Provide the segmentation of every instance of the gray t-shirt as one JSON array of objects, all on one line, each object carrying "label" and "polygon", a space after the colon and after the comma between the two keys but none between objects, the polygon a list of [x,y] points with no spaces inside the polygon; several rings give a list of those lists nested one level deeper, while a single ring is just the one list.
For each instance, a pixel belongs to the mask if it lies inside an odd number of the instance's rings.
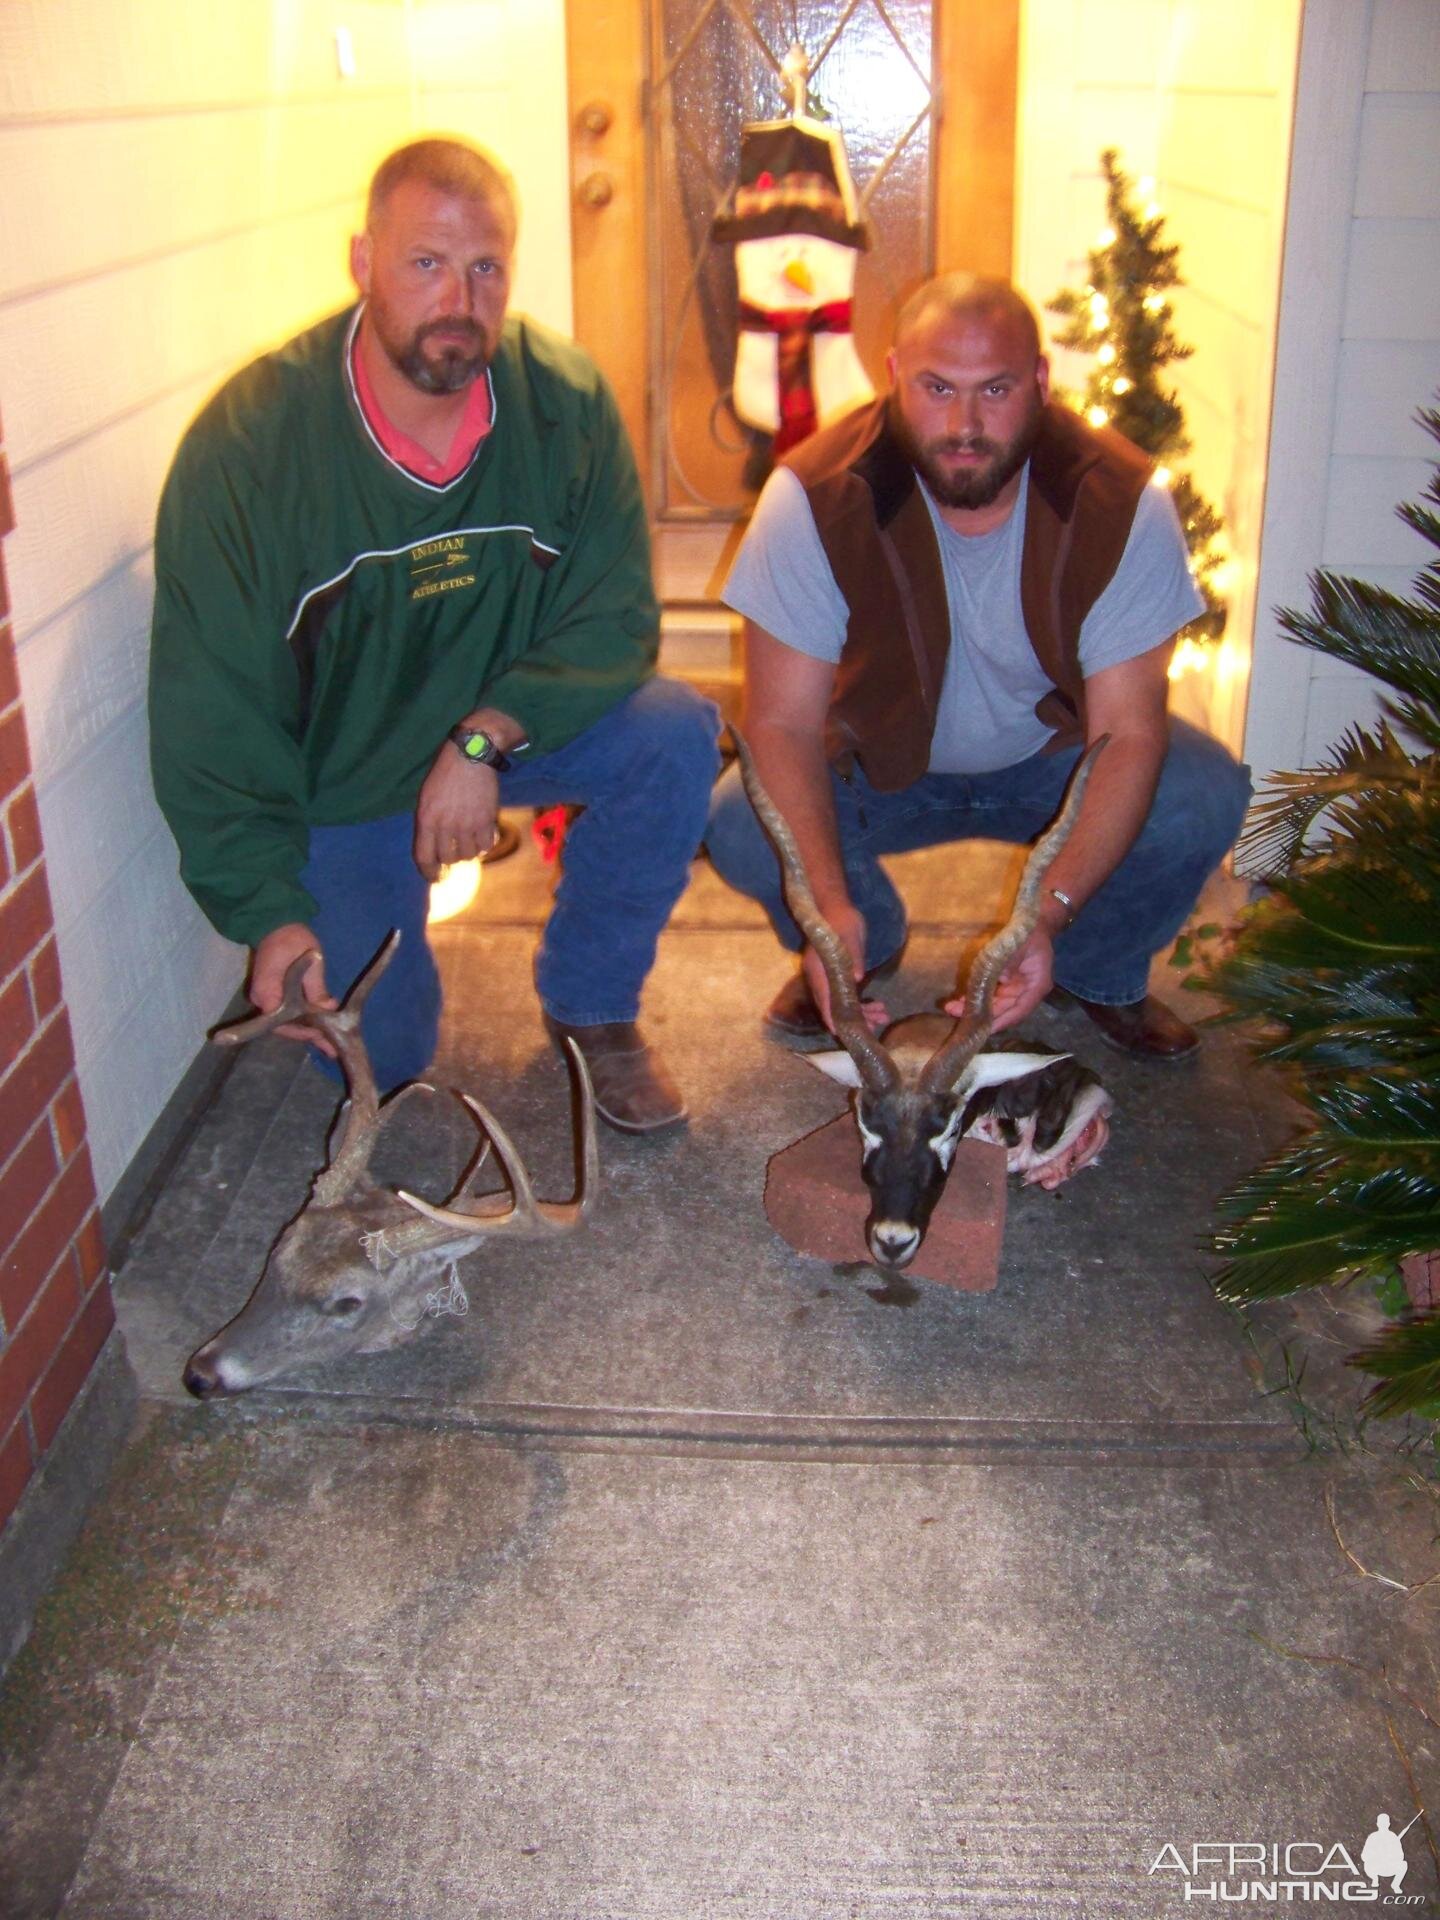
[{"label": "gray t-shirt", "polygon": [[[1049,685],[1027,637],[1021,605],[1020,574],[1028,489],[1023,481],[1015,509],[1002,527],[981,536],[960,535],[945,524],[927,490],[921,489],[935,524],[951,617],[952,637],[932,744],[930,771],[979,773],[1018,763],[1042,749],[1051,734],[1033,710]],[[831,573],[803,486],[793,472],[779,467],[767,481],[722,592],[725,603],[787,645],[814,658],[838,663],[845,639],[849,608]],[[1191,576],[1183,536],[1169,491],[1153,484],[1144,490],[1119,567],[1082,625],[1078,655],[1085,678],[1151,650],[1205,610]]]}]

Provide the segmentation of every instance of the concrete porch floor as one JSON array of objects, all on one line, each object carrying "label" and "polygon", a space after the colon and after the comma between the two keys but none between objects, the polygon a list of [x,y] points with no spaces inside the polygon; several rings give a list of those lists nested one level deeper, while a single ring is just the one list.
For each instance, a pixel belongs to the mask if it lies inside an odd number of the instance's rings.
[{"label": "concrete porch floor", "polygon": [[[785,967],[760,918],[700,866],[663,942],[645,1016],[692,1101],[689,1129],[666,1142],[602,1137],[603,1195],[593,1224],[559,1250],[522,1246],[467,1261],[468,1317],[429,1322],[408,1346],[220,1406],[195,1407],[179,1388],[184,1357],[240,1307],[322,1155],[335,1094],[285,1042],[247,1048],[206,1113],[116,1279],[120,1317],[144,1401],[140,1429],[0,1696],[0,1914],[73,1920],[832,1920],[1168,1916],[1263,1876],[1214,1848],[1311,1842],[1357,1861],[1378,1816],[1440,1810],[1439,1583],[1434,1490],[1388,1432],[1357,1441],[1347,1410],[1360,1391],[1325,1358],[1359,1336],[1330,1302],[1303,1309],[1316,1355],[1296,1397],[1273,1393],[1298,1316],[1276,1309],[1252,1336],[1212,1299],[1199,1246],[1215,1194],[1285,1130],[1282,1101],[1223,1030],[1185,1067],[1147,1070],[1107,1054],[1075,1014],[1036,1021],[1104,1072],[1119,1110],[1105,1158],[1056,1195],[1013,1191],[999,1287],[984,1295],[919,1285],[908,1307],[880,1300],[876,1274],[791,1253],[760,1207],[767,1156],[841,1108],[839,1091],[761,1036],[758,1015]],[[543,1194],[570,1190],[566,1075],[544,1043],[528,971],[548,880],[527,840],[463,918],[436,930],[449,1006],[435,1079],[479,1091],[515,1136]],[[893,1012],[932,1005],[1011,867],[990,848],[898,861],[915,927]],[[439,1194],[470,1151],[470,1125],[450,1102],[399,1115],[376,1157],[381,1176]],[[1440,1911],[1424,1821],[1407,1834],[1409,1911]],[[1296,1894],[1244,1901],[1255,1915],[1289,1911]]]}]

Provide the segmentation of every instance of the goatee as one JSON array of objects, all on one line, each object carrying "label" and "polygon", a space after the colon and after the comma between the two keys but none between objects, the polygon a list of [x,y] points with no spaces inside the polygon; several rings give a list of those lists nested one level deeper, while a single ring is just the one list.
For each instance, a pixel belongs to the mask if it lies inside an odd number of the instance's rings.
[{"label": "goatee", "polygon": [[[935,501],[946,509],[975,510],[990,506],[1029,458],[1041,431],[1044,402],[1037,389],[1029,416],[1011,440],[1002,443],[981,435],[949,436],[922,442],[910,427],[891,397],[891,424],[898,440]],[[984,456],[987,463],[968,471],[948,472],[940,463],[940,456],[966,453]]]},{"label": "goatee", "polygon": [[[432,395],[452,394],[469,385],[486,366],[490,357],[484,332],[474,321],[447,320],[428,324],[416,330],[405,350],[395,361],[400,372],[419,390]],[[447,336],[438,360],[425,354],[425,343],[438,333]],[[454,336],[464,335],[463,341]]]}]

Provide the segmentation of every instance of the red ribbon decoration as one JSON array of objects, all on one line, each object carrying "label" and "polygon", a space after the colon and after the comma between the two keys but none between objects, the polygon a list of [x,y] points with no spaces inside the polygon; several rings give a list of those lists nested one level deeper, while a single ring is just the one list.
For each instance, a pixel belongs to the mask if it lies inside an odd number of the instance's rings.
[{"label": "red ribbon decoration", "polygon": [[811,339],[818,333],[849,333],[852,329],[852,301],[844,300],[808,308],[762,309],[741,301],[739,308],[741,330],[774,334],[777,339],[777,366],[780,425],[774,438],[773,451],[778,456],[811,435],[818,427],[813,390]]},{"label": "red ribbon decoration", "polygon": [[562,853],[568,826],[568,807],[560,804],[536,813],[531,824],[531,834],[544,862],[548,865],[556,862]]}]

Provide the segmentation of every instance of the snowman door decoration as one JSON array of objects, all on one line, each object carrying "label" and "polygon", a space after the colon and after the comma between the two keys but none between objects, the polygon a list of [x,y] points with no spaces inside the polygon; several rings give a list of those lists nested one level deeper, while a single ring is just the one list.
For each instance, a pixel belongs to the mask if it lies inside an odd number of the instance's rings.
[{"label": "snowman door decoration", "polygon": [[793,88],[790,118],[748,124],[742,129],[739,181],[712,224],[713,241],[734,243],[740,305],[733,396],[734,411],[745,424],[774,435],[773,454],[778,457],[820,427],[874,398],[874,390],[856,351],[850,326],[857,255],[870,247],[870,229],[860,213],[839,131],[803,114],[807,71],[803,49],[796,47],[782,70]]}]

